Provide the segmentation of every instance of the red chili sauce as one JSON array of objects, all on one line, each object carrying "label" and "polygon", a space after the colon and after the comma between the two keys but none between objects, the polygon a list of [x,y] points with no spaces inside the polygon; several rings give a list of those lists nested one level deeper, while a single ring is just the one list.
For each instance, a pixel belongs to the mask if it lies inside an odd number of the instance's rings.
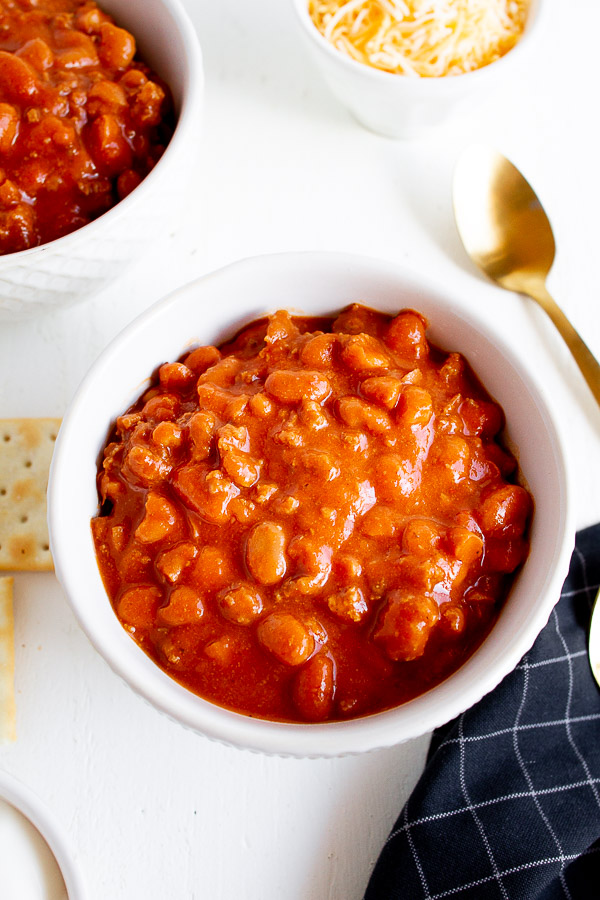
[{"label": "red chili sauce", "polygon": [[178,362],[162,364],[154,385],[120,418],[105,452],[98,481],[101,509],[92,526],[100,571],[120,622],[145,652],[172,677],[192,691],[226,708],[273,720],[311,722],[351,718],[394,707],[422,693],[456,670],[478,646],[496,619],[514,573],[527,557],[532,498],[518,483],[516,460],[499,441],[504,414],[486,393],[460,354],[443,352],[428,343],[424,318],[408,309],[393,318],[354,304],[333,320],[293,319],[284,311],[250,325],[227,345],[195,348]]}]

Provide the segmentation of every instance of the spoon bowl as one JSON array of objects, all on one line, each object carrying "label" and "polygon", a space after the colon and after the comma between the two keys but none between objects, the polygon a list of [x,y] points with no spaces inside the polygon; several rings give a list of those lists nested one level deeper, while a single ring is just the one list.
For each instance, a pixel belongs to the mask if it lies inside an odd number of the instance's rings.
[{"label": "spoon bowl", "polygon": [[591,619],[589,635],[589,641],[588,648],[590,665],[593,675],[600,688],[600,590],[596,597]]},{"label": "spoon bowl", "polygon": [[547,290],[546,281],[555,257],[555,243],[550,222],[537,196],[527,181],[514,165],[498,152],[485,146],[475,145],[465,151],[457,164],[454,181],[454,209],[458,230],[466,250],[474,263],[491,279],[506,289],[525,294],[535,300],[551,318],[573,355],[596,400],[600,405],[600,365]]}]

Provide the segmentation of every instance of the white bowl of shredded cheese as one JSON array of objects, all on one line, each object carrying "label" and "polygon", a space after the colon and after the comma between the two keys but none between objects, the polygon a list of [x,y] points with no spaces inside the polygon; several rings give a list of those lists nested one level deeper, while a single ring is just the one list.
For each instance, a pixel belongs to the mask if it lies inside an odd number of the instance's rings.
[{"label": "white bowl of shredded cheese", "polygon": [[395,138],[417,137],[444,123],[457,111],[466,109],[496,86],[499,81],[518,71],[518,64],[537,31],[542,0],[292,0],[303,30],[316,61],[332,91],[361,124],[378,133]]}]

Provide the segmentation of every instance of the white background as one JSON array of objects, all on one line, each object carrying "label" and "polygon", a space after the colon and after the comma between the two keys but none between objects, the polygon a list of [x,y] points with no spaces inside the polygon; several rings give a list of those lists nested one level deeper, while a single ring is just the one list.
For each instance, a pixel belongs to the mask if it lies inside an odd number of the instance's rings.
[{"label": "white background", "polygon": [[[362,130],[329,94],[305,53],[288,0],[186,0],[203,49],[207,82],[203,137],[180,226],[112,286],[86,304],[32,322],[0,326],[0,417],[62,415],[82,376],[109,340],[135,315],[175,287],[239,257],[282,250],[325,249],[349,251],[398,260],[451,286],[484,312],[524,355],[530,357],[564,428],[571,455],[572,490],[578,527],[600,520],[600,413],[555,331],[531,302],[504,292],[479,277],[463,252],[451,216],[451,174],[459,151],[474,140],[489,142],[511,157],[532,181],[552,220],[559,249],[549,288],[600,357],[599,210],[600,190],[597,36],[600,31],[600,4],[595,0],[545,0],[551,11],[543,42],[518,83],[506,85],[471,119],[456,121],[433,137],[409,143],[394,142]],[[109,671],[78,628],[53,575],[16,576],[18,742],[0,749],[0,766],[30,785],[46,802],[68,834],[94,900],[360,900],[380,848],[422,766],[429,738],[382,752],[332,761],[268,758],[222,747],[184,730],[145,705]]]}]

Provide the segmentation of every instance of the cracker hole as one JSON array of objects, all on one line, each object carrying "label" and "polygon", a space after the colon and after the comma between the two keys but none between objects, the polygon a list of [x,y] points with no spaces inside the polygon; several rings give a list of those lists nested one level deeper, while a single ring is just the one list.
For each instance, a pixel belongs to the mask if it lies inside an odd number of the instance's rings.
[{"label": "cracker hole", "polygon": [[1,489],[0,487],[0,496],[5,496],[7,492],[6,488],[2,487]]},{"label": "cracker hole", "polygon": [[22,515],[20,518],[20,522],[22,523],[26,523],[28,520],[28,516],[26,515]]},{"label": "cracker hole", "polygon": [[54,442],[55,440],[56,442],[57,435],[53,433],[50,436],[50,440]]},{"label": "cracker hole", "polygon": [[11,439],[11,438],[10,434],[4,434],[3,439],[5,442],[9,442]]},{"label": "cracker hole", "polygon": [[26,460],[28,461],[25,461],[24,465],[26,468],[30,468],[32,465],[32,461],[30,460]]},{"label": "cracker hole", "polygon": [[50,549],[48,544],[47,543],[43,543],[45,544],[42,544],[42,550],[46,552]]}]

